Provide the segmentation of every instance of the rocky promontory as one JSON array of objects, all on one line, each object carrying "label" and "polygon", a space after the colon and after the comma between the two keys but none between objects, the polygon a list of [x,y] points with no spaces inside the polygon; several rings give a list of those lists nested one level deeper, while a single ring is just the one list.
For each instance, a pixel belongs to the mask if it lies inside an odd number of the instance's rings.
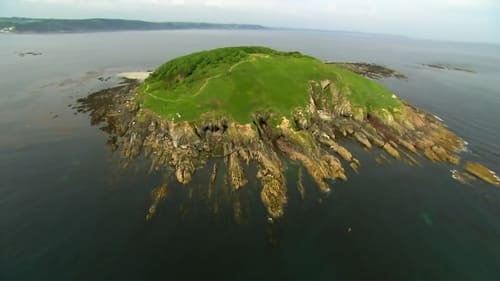
[{"label": "rocky promontory", "polygon": [[[275,219],[284,215],[288,197],[285,169],[285,160],[296,162],[307,171],[321,192],[328,193],[334,180],[347,181],[346,169],[358,170],[362,163],[338,140],[350,138],[366,149],[381,149],[390,157],[412,164],[421,155],[433,161],[460,165],[459,153],[464,147],[464,141],[452,132],[432,115],[410,105],[374,82],[344,69],[298,53],[284,53],[261,47],[241,47],[220,49],[196,54],[167,62],[143,82],[131,82],[92,94],[80,100],[79,111],[90,114],[92,124],[104,124],[103,129],[111,135],[108,143],[113,150],[119,150],[123,159],[128,163],[143,154],[150,160],[152,170],[165,171],[167,180],[173,178],[183,184],[188,184],[198,169],[207,165],[210,159],[222,159],[227,171],[224,176],[234,193],[246,187],[249,180],[256,178],[260,181],[260,198],[270,218]],[[152,217],[159,202],[167,196],[167,181],[153,192],[153,203],[147,214],[147,219]],[[209,195],[220,169],[214,163],[207,186]],[[472,170],[468,165],[465,169],[476,176],[494,184]],[[305,191],[299,175],[298,187],[302,197]],[[257,167],[256,174],[249,174],[251,163]],[[239,210],[235,206],[235,217]]]}]

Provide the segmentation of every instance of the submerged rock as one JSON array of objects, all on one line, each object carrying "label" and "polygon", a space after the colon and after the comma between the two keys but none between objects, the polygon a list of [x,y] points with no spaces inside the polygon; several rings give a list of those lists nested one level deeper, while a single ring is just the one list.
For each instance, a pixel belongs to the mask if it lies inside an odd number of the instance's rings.
[{"label": "submerged rock", "polygon": [[298,179],[297,186],[301,199],[304,200],[305,198],[306,190],[304,186],[303,179],[303,171],[302,167],[299,167],[298,174]]},{"label": "submerged rock", "polygon": [[451,70],[469,73],[478,73],[474,70],[469,68],[459,66],[455,66],[446,64],[437,64],[433,63],[435,64],[421,64],[424,66],[436,69],[445,70]]},{"label": "submerged rock", "polygon": [[450,170],[450,171],[452,175],[452,178],[459,182],[463,184],[468,184],[473,178],[474,180],[474,176],[473,176],[468,173],[464,171],[462,171],[455,169]]},{"label": "submerged rock", "polygon": [[161,201],[165,200],[168,194],[168,188],[166,183],[162,183],[159,187],[154,189],[151,194],[152,196],[153,202],[148,210],[146,217],[147,220],[151,219],[154,215],[156,213],[157,207]]}]

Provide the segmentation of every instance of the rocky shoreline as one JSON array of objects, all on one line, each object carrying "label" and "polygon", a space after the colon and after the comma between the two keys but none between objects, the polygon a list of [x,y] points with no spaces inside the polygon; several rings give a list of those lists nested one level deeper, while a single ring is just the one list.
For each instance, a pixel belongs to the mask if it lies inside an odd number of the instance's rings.
[{"label": "rocky shoreline", "polygon": [[370,63],[365,63],[343,62],[327,62],[327,64],[332,64],[343,68],[368,78],[374,79],[378,79],[387,78],[393,77],[397,79],[408,79],[408,77],[404,74],[394,70],[381,65]]},{"label": "rocky shoreline", "polygon": [[[280,117],[280,124],[272,124],[273,112],[255,112],[252,123],[240,124],[227,117],[216,116],[208,112],[195,122],[166,120],[143,108],[135,98],[139,83],[130,81],[126,84],[92,94],[79,101],[78,111],[90,114],[92,125],[105,124],[101,129],[110,134],[108,144],[112,150],[119,150],[126,164],[143,154],[151,161],[151,170],[171,171],[179,183],[187,185],[198,168],[206,166],[211,158],[223,158],[227,171],[227,181],[235,192],[247,185],[247,168],[251,162],[257,166],[256,176],[261,184],[260,198],[270,218],[275,219],[283,216],[287,202],[287,185],[285,177],[283,160],[287,159],[299,163],[310,175],[321,192],[328,193],[331,185],[330,180],[347,180],[344,163],[356,172],[361,164],[348,149],[339,144],[338,139],[347,138],[353,139],[366,149],[378,147],[394,158],[412,164],[417,163],[417,156],[422,155],[434,162],[444,162],[460,165],[459,152],[464,149],[464,141],[449,130],[434,116],[419,110],[404,102],[400,113],[383,110],[369,112],[351,105],[329,80],[310,81],[309,89],[310,101],[308,107],[295,109],[291,118]],[[500,185],[498,177],[483,166],[467,165],[464,172],[492,184]],[[157,204],[167,196],[166,181],[153,194],[153,203],[147,214],[147,218],[152,218]],[[213,188],[217,174],[217,166],[213,165],[209,180],[208,189]],[[305,191],[300,176],[297,186],[302,196]]]}]

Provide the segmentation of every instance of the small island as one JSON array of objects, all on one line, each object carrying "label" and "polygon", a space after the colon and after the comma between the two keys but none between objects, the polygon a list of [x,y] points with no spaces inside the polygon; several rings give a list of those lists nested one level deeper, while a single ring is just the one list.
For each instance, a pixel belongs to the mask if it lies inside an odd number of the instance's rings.
[{"label": "small island", "polygon": [[436,69],[443,70],[449,70],[462,72],[467,73],[477,73],[476,71],[472,69],[459,66],[455,66],[447,64],[439,64],[433,63],[435,64],[422,64],[423,66]]},{"label": "small island", "polygon": [[[153,203],[146,217],[152,218],[158,203],[166,197],[169,177],[187,185],[196,171],[212,162],[207,187],[209,195],[221,170],[216,163],[209,161],[215,158],[223,159],[224,167],[223,171],[228,183],[235,192],[245,187],[249,177],[256,177],[261,183],[260,198],[271,220],[284,215],[287,198],[287,184],[285,178],[286,161],[297,162],[308,172],[321,192],[328,193],[332,184],[328,181],[347,180],[346,169],[357,171],[362,163],[338,140],[345,138],[354,140],[366,149],[379,149],[389,156],[410,164],[418,163],[419,154],[435,162],[445,162],[458,166],[461,162],[459,154],[464,148],[465,142],[446,127],[434,116],[412,106],[376,82],[353,72],[353,64],[331,64],[297,52],[283,52],[263,47],[230,47],[195,53],[168,61],[153,72],[142,82],[137,80],[92,94],[80,100],[79,111],[89,113],[93,124],[107,124],[101,128],[111,134],[109,144],[113,150],[119,150],[123,159],[129,162],[143,154],[151,160],[151,170],[165,170],[167,181],[153,191]],[[494,173],[478,163],[468,164],[463,172],[498,186],[500,181]],[[375,75],[376,67],[368,65],[358,65],[356,69],[361,69],[374,77],[400,74],[380,68],[383,73]],[[299,175],[298,189],[303,196],[305,190]],[[248,175],[250,165],[256,165],[256,175]]]}]

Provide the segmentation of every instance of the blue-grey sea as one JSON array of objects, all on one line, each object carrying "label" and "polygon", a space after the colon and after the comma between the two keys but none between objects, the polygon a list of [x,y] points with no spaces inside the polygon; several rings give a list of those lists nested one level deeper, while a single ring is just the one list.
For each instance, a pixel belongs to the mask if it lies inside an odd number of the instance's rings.
[{"label": "blue-grey sea", "polygon": [[[171,181],[168,198],[160,204],[155,217],[147,222],[145,215],[151,203],[151,190],[161,184],[163,173],[148,173],[148,161],[139,160],[124,169],[119,155],[106,146],[107,134],[92,124],[86,114],[74,114],[77,100],[95,91],[116,85],[119,81],[114,76],[118,72],[149,70],[172,58],[199,50],[225,46],[248,45],[263,45],[282,50],[296,50],[329,61],[373,62],[393,68],[407,75],[409,80],[385,79],[380,82],[412,104],[440,117],[448,127],[468,142],[467,150],[461,154],[462,158],[481,162],[500,173],[500,45],[475,44],[417,40],[401,37],[351,33],[308,31],[186,31],[123,32],[78,34],[0,34],[0,279],[304,279],[352,280],[381,279],[435,280],[500,280],[500,188],[475,181],[465,186],[452,179],[450,170],[456,168],[446,164],[437,164],[421,159],[421,166],[412,166],[394,160],[380,166],[374,159],[383,152],[377,150],[365,151],[357,145],[345,143],[362,162],[359,174],[349,171],[347,182],[333,182],[329,196],[319,194],[312,180],[305,174],[306,198],[301,200],[296,186],[298,166],[290,162],[287,169],[289,199],[284,219],[269,223],[259,197],[260,185],[251,175],[249,184],[243,188],[245,212],[241,221],[234,221],[231,204],[222,204],[215,215],[202,194],[207,185],[208,169],[199,170],[190,185],[182,186]],[[474,69],[476,73],[434,69],[421,64],[445,64]],[[42,52],[39,56],[18,56],[26,51]]]}]

